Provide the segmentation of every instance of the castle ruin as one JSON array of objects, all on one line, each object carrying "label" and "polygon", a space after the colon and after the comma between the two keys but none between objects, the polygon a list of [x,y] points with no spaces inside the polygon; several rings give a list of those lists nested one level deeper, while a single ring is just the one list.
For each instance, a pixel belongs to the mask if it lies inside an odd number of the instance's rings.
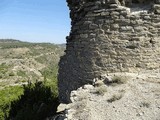
[{"label": "castle ruin", "polygon": [[60,101],[66,103],[70,102],[69,96],[71,91],[76,89],[80,87],[85,84],[92,83],[93,79],[99,77],[103,74],[115,72],[137,72],[143,70],[152,69],[156,69],[160,68],[160,0],[67,0],[70,11],[70,16],[72,21],[71,24],[72,25],[70,34],[67,38],[67,44],[65,54],[61,59],[59,65],[59,74],[58,79],[59,95]]}]

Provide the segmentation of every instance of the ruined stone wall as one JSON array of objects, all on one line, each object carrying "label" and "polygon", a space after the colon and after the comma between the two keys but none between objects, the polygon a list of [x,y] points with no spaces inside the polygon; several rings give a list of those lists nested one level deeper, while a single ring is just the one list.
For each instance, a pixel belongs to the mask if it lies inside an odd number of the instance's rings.
[{"label": "ruined stone wall", "polygon": [[71,9],[70,15],[72,22],[71,21],[72,26],[70,34],[67,38],[67,44],[66,53],[61,59],[59,65],[59,82],[58,82],[60,98],[61,102],[69,102],[69,95],[71,90],[74,90],[87,83],[91,83],[94,78],[99,77],[103,74],[111,72],[137,72],[146,69],[155,69],[160,68],[160,0],[155,0],[153,3],[153,0],[140,0],[140,2],[134,2],[127,0],[67,0],[70,11]]}]

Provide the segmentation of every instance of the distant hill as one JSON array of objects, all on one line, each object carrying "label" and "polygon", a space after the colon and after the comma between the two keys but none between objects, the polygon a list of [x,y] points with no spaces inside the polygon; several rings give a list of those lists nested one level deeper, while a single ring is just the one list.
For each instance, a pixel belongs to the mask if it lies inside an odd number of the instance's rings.
[{"label": "distant hill", "polygon": [[56,79],[57,76],[58,64],[60,57],[64,54],[65,46],[64,44],[58,45],[50,43],[34,43],[24,42],[19,40],[9,39],[0,39],[0,88],[2,88],[6,86],[11,86],[24,84],[28,81],[32,81],[41,80],[48,79],[46,80]]},{"label": "distant hill", "polygon": [[20,40],[10,39],[0,39],[0,42],[3,43],[9,43],[7,42],[11,43],[16,42],[22,42]]},{"label": "distant hill", "polygon": [[[43,45],[48,46],[57,46],[64,47],[65,49],[66,45],[65,44],[61,44],[47,43],[36,43],[26,42],[18,40],[12,39],[0,39],[0,47],[4,48],[13,47],[11,48],[18,47],[28,47],[40,45],[45,46]],[[10,44],[11,43],[13,44]]]},{"label": "distant hill", "polygon": [[64,43],[62,44],[57,44],[62,47],[66,47],[66,44]]}]

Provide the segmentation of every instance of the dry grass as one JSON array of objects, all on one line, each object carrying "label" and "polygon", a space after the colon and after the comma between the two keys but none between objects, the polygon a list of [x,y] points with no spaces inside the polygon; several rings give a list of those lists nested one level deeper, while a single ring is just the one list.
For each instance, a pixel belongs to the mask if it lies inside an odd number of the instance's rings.
[{"label": "dry grass", "polygon": [[112,79],[112,81],[108,81],[104,83],[107,85],[109,85],[114,86],[127,83],[128,79],[127,77],[121,76],[113,76]]},{"label": "dry grass", "polygon": [[115,101],[119,100],[124,96],[121,94],[119,95],[113,95],[109,100],[108,98],[107,102],[111,103]]},{"label": "dry grass", "polygon": [[104,85],[103,81],[100,80],[95,82],[95,87],[99,87],[103,85]]},{"label": "dry grass", "polygon": [[104,95],[107,91],[107,90],[106,86],[101,86],[96,89],[96,94],[100,95]]},{"label": "dry grass", "polygon": [[113,83],[121,84],[125,84],[127,82],[127,78],[126,78],[122,76],[114,76],[112,79]]},{"label": "dry grass", "polygon": [[143,101],[142,103],[141,101],[140,107],[144,107],[149,108],[150,107],[150,103],[145,101]]}]

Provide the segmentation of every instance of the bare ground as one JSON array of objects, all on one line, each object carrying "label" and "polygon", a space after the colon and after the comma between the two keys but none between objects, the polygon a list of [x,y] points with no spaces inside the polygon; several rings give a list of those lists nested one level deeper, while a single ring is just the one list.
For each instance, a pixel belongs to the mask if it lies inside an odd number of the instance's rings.
[{"label": "bare ground", "polygon": [[140,73],[117,73],[109,74],[108,76],[112,77],[113,76],[122,76],[126,78],[127,80],[124,84],[110,85],[103,85],[103,84],[97,87],[93,87],[92,85],[86,85],[80,88],[76,91],[73,91],[71,95],[71,99],[73,103],[66,105],[62,104],[58,107],[59,111],[63,110],[64,108],[68,109],[68,115],[67,113],[68,120],[160,120],[160,74],[159,70],[153,71],[154,70],[150,71],[144,71]]}]

